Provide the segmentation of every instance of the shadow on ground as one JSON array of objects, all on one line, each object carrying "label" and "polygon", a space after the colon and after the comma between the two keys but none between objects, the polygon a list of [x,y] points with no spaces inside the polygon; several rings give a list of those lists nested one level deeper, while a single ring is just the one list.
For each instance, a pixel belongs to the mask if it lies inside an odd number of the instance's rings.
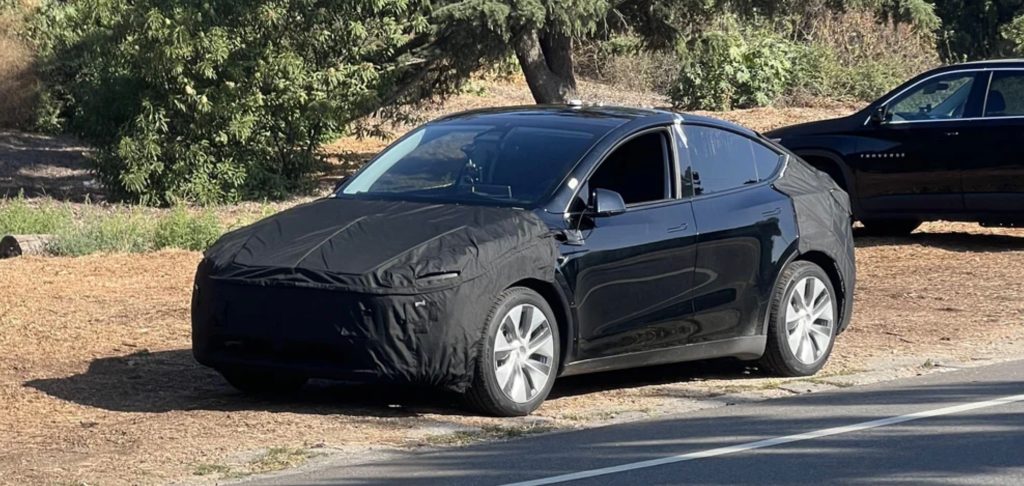
[{"label": "shadow on ground", "polygon": [[66,201],[82,201],[86,199],[96,200],[104,198],[104,193],[96,184],[88,166],[89,162],[87,158],[88,149],[80,143],[68,137],[55,137],[11,131],[0,131],[0,197],[12,197],[23,191],[26,197],[47,196]]},{"label": "shadow on ground", "polygon": [[[150,352],[94,360],[85,372],[67,377],[38,379],[24,384],[57,398],[83,405],[113,411],[154,413],[182,410],[206,410],[229,411],[253,410],[313,414],[337,414],[374,417],[403,417],[429,413],[445,415],[470,415],[457,394],[411,387],[356,384],[315,380],[298,392],[287,396],[262,397],[249,396],[236,391],[215,372],[196,363],[190,350]],[[736,360],[713,361],[679,364],[563,378],[556,382],[551,398],[588,394],[611,389],[711,379],[750,378],[752,372]]]}]

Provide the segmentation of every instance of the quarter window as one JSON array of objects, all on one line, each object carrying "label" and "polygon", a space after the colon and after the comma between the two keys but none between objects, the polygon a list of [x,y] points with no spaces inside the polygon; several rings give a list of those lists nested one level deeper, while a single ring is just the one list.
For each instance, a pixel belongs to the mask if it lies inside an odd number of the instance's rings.
[{"label": "quarter window", "polygon": [[986,100],[984,117],[999,117],[1020,116],[1024,115],[1024,72],[997,72],[993,75]]},{"label": "quarter window", "polygon": [[889,113],[892,117],[892,121],[912,121],[956,119],[964,117],[976,75],[972,73],[953,73],[924,81],[898,97],[890,105]]},{"label": "quarter window", "polygon": [[693,173],[684,176],[684,180],[692,179],[696,194],[710,194],[733,189],[765,180],[772,176],[777,170],[781,160],[781,155],[773,150],[747,137],[728,131],[709,127],[688,125],[683,128],[682,149],[688,157]]}]

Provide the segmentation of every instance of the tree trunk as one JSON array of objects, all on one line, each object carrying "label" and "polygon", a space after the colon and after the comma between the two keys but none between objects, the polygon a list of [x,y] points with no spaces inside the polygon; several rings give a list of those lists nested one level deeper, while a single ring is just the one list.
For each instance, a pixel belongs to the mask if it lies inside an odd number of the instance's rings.
[{"label": "tree trunk", "polygon": [[564,103],[575,97],[577,90],[572,53],[572,37],[556,34],[540,34],[536,31],[527,31],[520,36],[515,45],[515,52],[535,101],[540,104],[551,103]]},{"label": "tree trunk", "polygon": [[0,239],[0,259],[9,258],[25,255],[41,255],[45,254],[47,245],[53,239],[52,235],[8,235]]}]

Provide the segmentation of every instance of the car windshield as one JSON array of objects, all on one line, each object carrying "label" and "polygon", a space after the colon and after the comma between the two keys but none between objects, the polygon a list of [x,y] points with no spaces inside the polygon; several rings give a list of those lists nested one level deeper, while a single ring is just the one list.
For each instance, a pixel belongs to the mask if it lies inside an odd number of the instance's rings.
[{"label": "car windshield", "polygon": [[383,152],[366,168],[342,187],[339,195],[384,197],[445,202],[476,202],[516,206],[532,206],[548,195],[608,127],[575,124],[567,126],[547,126],[536,124],[494,123],[447,123],[425,125]]}]

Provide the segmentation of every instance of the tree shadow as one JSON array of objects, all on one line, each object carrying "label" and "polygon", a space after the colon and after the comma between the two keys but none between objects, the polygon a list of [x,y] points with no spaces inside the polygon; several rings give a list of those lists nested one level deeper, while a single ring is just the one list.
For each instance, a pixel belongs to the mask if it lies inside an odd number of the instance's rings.
[{"label": "tree shadow", "polygon": [[67,201],[101,200],[106,197],[105,192],[98,186],[89,167],[88,148],[69,137],[56,137],[12,131],[0,131],[0,197],[12,197],[22,192],[28,197],[46,196]]},{"label": "tree shadow", "polygon": [[[60,399],[109,411],[154,413],[197,410],[230,411],[254,410],[308,414],[332,414],[371,417],[409,417],[423,414],[454,415],[470,415],[476,413],[467,409],[458,394],[426,388],[313,380],[299,391],[291,394],[270,396],[253,396],[236,391],[215,371],[195,362],[190,349],[154,352],[143,351],[123,356],[100,358],[92,361],[85,372],[65,377],[30,380],[25,385]],[[556,382],[550,398],[582,395],[620,388],[711,379],[750,378],[754,372],[735,359],[677,364],[561,378]]]},{"label": "tree shadow", "polygon": [[25,385],[57,398],[83,405],[111,411],[156,413],[193,410],[236,411],[252,410],[306,414],[329,414],[374,417],[407,417],[426,413],[448,415],[458,412],[458,397],[449,393],[411,387],[396,387],[313,380],[299,391],[291,394],[259,396],[245,394],[234,389],[215,371],[195,362],[190,349],[154,352],[139,352],[124,356],[101,358],[92,361],[85,372],[66,377],[29,380]]},{"label": "tree shadow", "polygon": [[907,236],[897,237],[888,237],[868,236],[859,228],[854,230],[855,242],[857,247],[869,247],[903,245],[918,245],[934,247],[957,252],[991,252],[1024,251],[1024,236],[1018,236],[1002,234],[986,234],[959,232],[918,232]]}]

